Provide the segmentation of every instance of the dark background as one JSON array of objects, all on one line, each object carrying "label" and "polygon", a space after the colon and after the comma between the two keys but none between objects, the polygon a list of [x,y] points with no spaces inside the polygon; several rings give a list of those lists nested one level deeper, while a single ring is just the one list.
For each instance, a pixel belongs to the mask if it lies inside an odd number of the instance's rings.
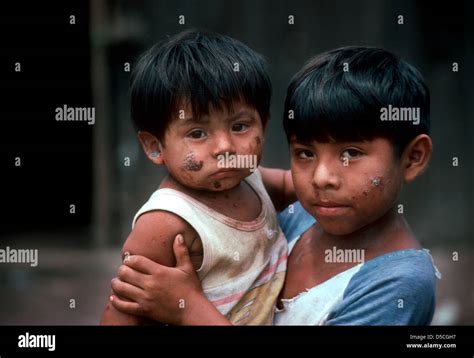
[{"label": "dark background", "polygon": [[[431,92],[432,133],[434,154],[428,171],[414,183],[406,187],[401,199],[407,219],[424,246],[432,251],[443,278],[439,283],[436,324],[474,324],[474,247],[473,243],[474,179],[473,64],[473,4],[468,1],[433,2],[427,1],[282,1],[135,1],[96,1],[68,1],[60,4],[19,2],[0,9],[0,133],[1,213],[0,248],[9,247],[38,249],[40,264],[35,269],[24,265],[0,264],[0,324],[96,324],[107,295],[110,279],[120,261],[119,250],[129,231],[133,215],[157,187],[165,171],[151,164],[142,153],[131,125],[127,93],[129,73],[124,71],[125,62],[133,65],[138,55],[154,43],[191,27],[203,28],[227,34],[245,43],[266,57],[273,86],[272,115],[266,135],[263,165],[289,168],[289,156],[281,122],[284,95],[291,76],[314,54],[346,45],[365,45],[387,48],[417,67],[425,77]],[[54,109],[64,106],[95,106],[97,122],[92,127],[84,122],[56,122]],[[288,15],[295,15],[295,25],[288,25]],[[459,72],[452,72],[453,61],[459,63]],[[185,26],[178,23],[179,15],[185,15]],[[400,14],[405,18],[403,26],[396,23]],[[21,62],[21,72],[14,72],[16,62]],[[21,157],[21,167],[15,167],[15,157]],[[459,167],[452,167],[453,157],[458,157]],[[76,24],[69,24],[69,15],[75,15]],[[69,210],[71,203],[77,208],[74,215]],[[71,309],[70,299],[75,299],[76,307]],[[130,166],[124,166],[125,157],[130,159]],[[459,261],[453,261],[453,253],[458,253]]]}]

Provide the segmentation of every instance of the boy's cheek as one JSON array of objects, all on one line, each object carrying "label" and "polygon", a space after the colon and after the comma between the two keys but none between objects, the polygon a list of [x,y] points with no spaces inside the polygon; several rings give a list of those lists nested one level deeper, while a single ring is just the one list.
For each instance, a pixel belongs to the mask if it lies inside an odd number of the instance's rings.
[{"label": "boy's cheek", "polygon": [[353,191],[352,201],[358,216],[362,217],[364,219],[372,221],[386,213],[396,202],[399,191],[395,183],[383,176],[378,176],[370,176],[366,178],[365,185],[358,189]]},{"label": "boy's cheek", "polygon": [[295,190],[296,195],[299,201],[303,204],[308,203],[313,200],[312,194],[313,196],[313,187],[311,183],[311,176],[297,175],[299,174],[292,171],[293,183]]},{"label": "boy's cheek", "polygon": [[365,175],[364,180],[359,186],[352,189],[352,190],[360,200],[375,199],[382,196],[385,185],[385,180],[383,176],[377,175]]},{"label": "boy's cheek", "polygon": [[182,159],[181,168],[186,171],[191,172],[197,172],[201,170],[203,168],[204,162],[194,151],[190,151],[186,153]]}]

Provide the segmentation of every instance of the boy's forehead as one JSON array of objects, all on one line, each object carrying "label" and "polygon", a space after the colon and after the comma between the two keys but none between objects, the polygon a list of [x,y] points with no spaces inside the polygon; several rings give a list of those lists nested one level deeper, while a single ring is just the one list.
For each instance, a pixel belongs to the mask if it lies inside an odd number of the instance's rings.
[{"label": "boy's forehead", "polygon": [[318,141],[314,139],[303,139],[299,138],[294,134],[290,136],[289,141],[290,144],[299,144],[308,146],[319,145],[336,145],[361,144],[366,144],[375,143],[376,139],[389,142],[384,138],[375,138],[371,140],[364,140],[342,141],[338,141],[331,137],[329,137],[327,141]]},{"label": "boy's forehead", "polygon": [[180,100],[177,105],[176,117],[183,121],[199,121],[201,122],[210,121],[212,117],[218,117],[231,120],[232,119],[244,115],[255,116],[257,112],[255,108],[240,100],[235,100],[228,103],[222,102],[217,106],[212,103],[209,104],[206,112],[196,116],[194,113],[191,100]]},{"label": "boy's forehead", "polygon": [[331,139],[330,137],[328,141],[321,142],[314,139],[307,139],[299,138],[294,134],[290,136],[289,141],[290,144],[299,144],[309,146],[319,144],[337,144],[338,142],[332,138]]}]

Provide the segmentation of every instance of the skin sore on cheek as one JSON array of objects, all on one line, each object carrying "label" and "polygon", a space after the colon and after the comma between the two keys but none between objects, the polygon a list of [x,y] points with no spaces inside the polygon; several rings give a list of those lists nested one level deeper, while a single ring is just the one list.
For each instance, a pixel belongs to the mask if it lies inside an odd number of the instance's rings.
[{"label": "skin sore on cheek", "polygon": [[261,143],[261,138],[258,136],[254,138],[257,145],[260,145]]},{"label": "skin sore on cheek", "polygon": [[213,183],[214,187],[214,188],[219,189],[221,187],[221,183],[218,181],[216,181]]},{"label": "skin sore on cheek", "polygon": [[199,162],[195,160],[195,154],[192,152],[186,155],[183,162],[183,168],[188,171],[198,171],[202,169],[203,165],[203,161],[199,161]]},{"label": "skin sore on cheek", "polygon": [[370,179],[373,187],[381,187],[382,185],[382,178],[377,176],[376,176]]},{"label": "skin sore on cheek", "polygon": [[363,191],[363,195],[366,197],[371,193],[373,189],[378,188],[382,188],[383,186],[383,182],[382,178],[378,176],[374,176],[369,178],[369,186],[364,190]]}]

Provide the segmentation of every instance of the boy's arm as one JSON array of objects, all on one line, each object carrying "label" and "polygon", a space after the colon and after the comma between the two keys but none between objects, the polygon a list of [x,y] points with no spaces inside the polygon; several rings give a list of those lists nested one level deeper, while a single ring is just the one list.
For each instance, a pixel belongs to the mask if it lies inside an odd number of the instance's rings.
[{"label": "boy's arm", "polygon": [[[178,233],[182,234],[186,243],[190,243],[197,234],[192,227],[183,220],[171,213],[162,211],[152,211],[141,215],[125,243],[122,250],[122,257],[125,252],[132,254],[142,255],[163,265],[172,267],[176,264],[172,246],[174,238]],[[101,325],[137,325],[143,323],[143,319],[136,316],[125,314],[119,311],[108,301],[101,320]],[[121,269],[126,269],[122,264]]]},{"label": "boy's arm", "polygon": [[[142,324],[142,318],[138,316],[131,315],[123,313],[115,309],[110,300],[106,302],[106,306],[102,315],[100,322],[101,325],[119,325],[126,326],[138,325]],[[111,296],[113,293],[111,291]]]},{"label": "boy's arm", "polygon": [[[115,278],[112,282],[112,286],[116,294],[129,298],[131,301],[126,301],[115,295],[112,304],[116,309],[131,315],[144,316],[163,322],[176,325],[231,325],[230,321],[226,319],[208,299],[204,294],[189,255],[186,244],[179,240],[179,234],[174,241],[173,249],[176,257],[176,267],[169,267],[163,266],[143,256],[133,255],[123,263],[133,271]],[[150,284],[142,284],[148,277]]]},{"label": "boy's arm", "polygon": [[264,185],[277,211],[281,211],[282,210],[292,203],[297,200],[290,169],[288,170],[260,167],[259,168]]}]

